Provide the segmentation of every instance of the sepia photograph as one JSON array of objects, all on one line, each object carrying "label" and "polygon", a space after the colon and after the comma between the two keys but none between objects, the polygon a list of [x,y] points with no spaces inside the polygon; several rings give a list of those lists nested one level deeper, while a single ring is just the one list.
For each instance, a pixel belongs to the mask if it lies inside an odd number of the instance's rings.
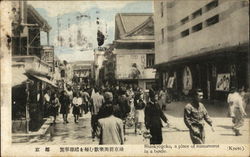
[{"label": "sepia photograph", "polygon": [[21,0],[17,1],[4,0],[0,2],[1,48],[0,58],[1,108],[1,156],[118,156],[249,156],[250,136],[249,132],[250,108],[250,64],[249,41],[249,0],[127,0],[116,1],[112,0],[94,1],[77,0],[73,1],[60,0],[56,1],[50,0],[37,1]]}]

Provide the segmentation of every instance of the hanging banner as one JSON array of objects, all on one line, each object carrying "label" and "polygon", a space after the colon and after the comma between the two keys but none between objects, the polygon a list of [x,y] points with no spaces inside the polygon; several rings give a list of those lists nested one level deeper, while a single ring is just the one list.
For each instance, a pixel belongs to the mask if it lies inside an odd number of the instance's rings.
[{"label": "hanging banner", "polygon": [[217,76],[216,91],[229,91],[230,83],[230,73],[225,73],[223,74],[218,74]]},{"label": "hanging banner", "polygon": [[174,81],[175,77],[169,77],[168,81],[167,88],[173,88]]},{"label": "hanging banner", "polygon": [[187,66],[184,68],[183,75],[183,93],[187,95],[192,88],[192,76],[190,68]]}]

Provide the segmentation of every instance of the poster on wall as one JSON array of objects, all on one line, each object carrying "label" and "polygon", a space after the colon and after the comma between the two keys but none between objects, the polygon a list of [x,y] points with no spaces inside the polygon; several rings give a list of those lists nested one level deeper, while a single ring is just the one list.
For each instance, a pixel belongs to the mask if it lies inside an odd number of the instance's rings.
[{"label": "poster on wall", "polygon": [[229,91],[230,83],[230,73],[226,73],[222,74],[218,74],[217,77],[216,87],[216,91]]},{"label": "poster on wall", "polygon": [[[136,79],[143,78],[144,76],[145,57],[145,56],[146,55],[117,55],[117,69],[116,74],[117,72],[117,78],[120,79]],[[127,64],[124,64],[125,63]]]},{"label": "poster on wall", "polygon": [[190,68],[187,66],[184,68],[183,75],[183,93],[187,95],[192,88],[192,76]]},{"label": "poster on wall", "polygon": [[174,81],[175,77],[169,77],[168,81],[167,88],[173,88]]}]

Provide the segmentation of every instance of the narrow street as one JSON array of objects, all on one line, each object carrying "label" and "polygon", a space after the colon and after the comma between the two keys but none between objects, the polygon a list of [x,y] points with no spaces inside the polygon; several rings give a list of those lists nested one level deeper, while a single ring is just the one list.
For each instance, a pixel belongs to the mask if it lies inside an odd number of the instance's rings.
[{"label": "narrow street", "polygon": [[[58,119],[56,125],[52,125],[44,136],[26,137],[14,137],[12,142],[16,144],[21,143],[32,144],[63,145],[85,145],[89,144],[94,145],[99,143],[97,137],[93,142],[91,136],[90,115],[89,113],[80,118],[79,123],[74,123],[74,120],[72,114],[69,115],[69,124],[63,124],[60,116]],[[242,131],[243,136],[235,136],[231,128],[232,126],[231,119],[226,117],[227,110],[226,106],[221,105],[220,107],[210,104],[209,105],[205,103],[205,104],[214,124],[215,132],[212,132],[209,126],[206,124],[206,143],[209,144],[245,144],[249,143],[249,134],[248,130],[249,124],[249,105],[247,109],[248,118],[246,118]],[[170,127],[163,126],[163,143],[168,144],[191,144],[188,130],[185,125],[183,121],[183,110],[186,102],[173,102],[167,105],[167,110],[165,113],[170,122]],[[142,135],[136,135],[134,132],[134,127],[130,128],[126,128],[126,139],[125,144],[145,144],[149,143],[148,139],[144,139]]]}]

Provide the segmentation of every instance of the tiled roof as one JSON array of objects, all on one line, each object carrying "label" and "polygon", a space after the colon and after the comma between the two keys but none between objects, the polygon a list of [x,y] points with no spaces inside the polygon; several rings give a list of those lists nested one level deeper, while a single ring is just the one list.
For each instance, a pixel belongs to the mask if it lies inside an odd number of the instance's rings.
[{"label": "tiled roof", "polygon": [[148,20],[154,14],[150,13],[120,13],[116,15],[116,25],[117,29],[116,33],[116,39],[120,39],[127,34],[131,32],[135,29],[137,28]]},{"label": "tiled roof", "polygon": [[28,5],[27,9],[29,14],[34,18],[42,29],[43,31],[48,32],[51,30],[51,26],[48,24],[47,20],[44,19],[36,10],[33,6],[29,5]]}]

